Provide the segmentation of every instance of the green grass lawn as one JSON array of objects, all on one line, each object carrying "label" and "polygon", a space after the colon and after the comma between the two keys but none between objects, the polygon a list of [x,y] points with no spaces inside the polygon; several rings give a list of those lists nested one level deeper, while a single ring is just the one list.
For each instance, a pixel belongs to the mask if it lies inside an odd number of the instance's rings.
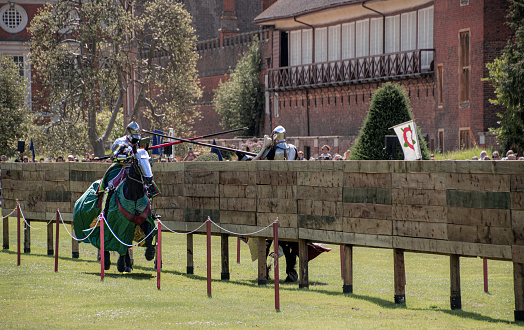
[{"label": "green grass lawn", "polygon": [[[20,267],[16,265],[16,218],[10,218],[10,249],[0,251],[0,328],[146,328],[201,327],[218,326],[227,328],[246,327],[285,328],[400,328],[408,327],[435,328],[507,328],[521,326],[513,322],[514,301],[512,263],[489,260],[489,293],[483,293],[482,259],[461,258],[462,311],[450,311],[449,258],[442,256],[406,253],[406,306],[394,305],[393,266],[393,254],[391,250],[364,248],[354,248],[354,294],[342,294],[339,247],[334,245],[331,252],[322,254],[309,264],[310,289],[298,289],[298,284],[281,284],[281,312],[275,312],[273,280],[266,286],[257,286],[257,263],[251,262],[247,244],[241,243],[241,264],[236,264],[236,238],[230,238],[230,281],[220,281],[220,237],[212,237],[213,265],[212,299],[207,296],[206,281],[205,236],[195,235],[195,275],[186,275],[186,236],[167,233],[162,235],[163,266],[161,290],[156,289],[157,278],[152,262],[147,262],[143,256],[144,248],[135,248],[135,268],[131,274],[119,274],[116,269],[117,255],[112,255],[112,265],[104,281],[100,281],[100,266],[96,261],[96,249],[90,245],[80,243],[80,259],[71,259],[71,240],[62,225],[60,232],[59,272],[54,273],[54,257],[47,255],[46,230],[31,230],[31,254],[22,254]],[[283,257],[280,278],[285,278]],[[46,224],[32,222],[33,227],[39,228]]]}]

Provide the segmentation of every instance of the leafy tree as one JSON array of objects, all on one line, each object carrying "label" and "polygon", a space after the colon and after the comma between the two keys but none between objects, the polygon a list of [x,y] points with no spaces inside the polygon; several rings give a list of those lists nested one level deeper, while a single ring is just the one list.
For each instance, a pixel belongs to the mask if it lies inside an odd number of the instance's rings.
[{"label": "leafy tree", "polygon": [[489,80],[495,88],[496,100],[491,100],[494,104],[499,105],[506,110],[501,113],[497,113],[500,119],[498,128],[490,128],[497,136],[497,142],[506,150],[511,149],[518,151],[519,154],[524,152],[524,48],[524,7],[521,1],[511,1],[510,10],[510,19],[509,26],[515,33],[512,39],[509,40],[502,56],[491,63],[486,64],[489,70]]},{"label": "leafy tree", "polygon": [[[124,94],[137,86],[136,103],[127,105],[132,111],[132,116],[138,118],[142,115],[150,120],[154,128],[175,127],[180,136],[191,129],[192,120],[197,114],[193,105],[195,98],[199,98],[201,94],[197,81],[196,63],[198,56],[196,52],[196,37],[191,26],[191,17],[176,0],[161,0],[143,3],[127,1],[97,0],[93,1],[73,0],[59,0],[56,4],[47,3],[33,20],[30,29],[32,35],[31,46],[31,57],[37,73],[36,82],[42,85],[41,92],[36,99],[41,114],[52,120],[42,120],[41,132],[37,135],[50,142],[47,148],[56,152],[58,147],[79,152],[92,148],[97,156],[103,155],[118,115],[122,113]],[[99,121],[101,116],[106,118],[110,115],[104,129],[100,131]],[[52,142],[61,139],[58,145]],[[142,114],[144,108],[150,110]]]},{"label": "leafy tree", "polygon": [[[371,101],[371,105],[366,118],[361,129],[356,143],[352,150],[351,155],[351,160],[384,160],[390,157],[383,152],[385,145],[385,135],[395,135],[394,130],[389,128],[412,119],[412,117],[409,106],[409,99],[402,87],[397,84],[387,83],[380,88],[376,90]],[[429,152],[425,142],[417,127],[417,133],[423,159],[429,159]],[[397,152],[392,159],[404,160],[403,152],[399,144]]]},{"label": "leafy tree", "polygon": [[215,92],[214,102],[217,113],[222,117],[221,125],[224,129],[244,127],[248,127],[250,130],[243,131],[243,135],[258,136],[261,131],[261,127],[264,105],[264,88],[259,79],[261,61],[259,51],[258,39],[256,37],[249,49],[242,57],[237,64],[228,81],[219,83],[219,87]]},{"label": "leafy tree", "polygon": [[26,91],[26,80],[20,77],[18,68],[11,57],[0,55],[0,114],[1,118],[0,123],[0,154],[9,156],[13,156],[17,140],[23,137],[24,133],[24,129],[27,118],[27,110],[25,104],[24,96]]}]

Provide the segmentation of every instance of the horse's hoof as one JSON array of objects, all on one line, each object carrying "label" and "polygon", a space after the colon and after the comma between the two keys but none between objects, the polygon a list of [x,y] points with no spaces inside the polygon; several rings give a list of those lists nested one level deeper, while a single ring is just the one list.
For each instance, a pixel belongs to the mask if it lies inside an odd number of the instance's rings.
[{"label": "horse's hoof", "polygon": [[109,270],[110,268],[111,263],[110,259],[110,255],[109,251],[104,251],[104,268],[105,270]]},{"label": "horse's hoof", "polygon": [[148,245],[145,252],[145,257],[147,261],[150,261],[154,259],[155,251],[155,247],[152,245]]},{"label": "horse's hoof", "polygon": [[296,271],[294,270],[293,270],[289,272],[287,278],[286,276],[285,282],[292,283],[292,282],[296,282],[298,279],[298,275]]},{"label": "horse's hoof", "polygon": [[126,266],[123,272],[124,273],[131,273],[132,269],[133,268],[127,267]]},{"label": "horse's hoof", "polygon": [[125,259],[125,255],[120,255],[118,260],[117,263],[117,270],[120,272],[124,272],[126,268]]}]

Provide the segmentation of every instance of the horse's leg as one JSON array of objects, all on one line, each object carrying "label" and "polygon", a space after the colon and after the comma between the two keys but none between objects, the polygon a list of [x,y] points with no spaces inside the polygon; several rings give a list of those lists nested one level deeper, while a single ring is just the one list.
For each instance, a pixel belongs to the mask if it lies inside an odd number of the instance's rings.
[{"label": "horse's leg", "polygon": [[287,276],[285,282],[294,282],[298,280],[298,274],[295,269],[296,263],[296,258],[298,254],[298,242],[282,242],[281,244],[286,260],[286,272]]},{"label": "horse's leg", "polygon": [[144,221],[140,226],[147,238],[145,240],[145,248],[146,246],[145,256],[146,260],[150,261],[154,259],[155,253],[155,248],[153,244],[153,236],[148,234],[150,234],[152,230],[151,225],[148,221]]},{"label": "horse's leg", "polygon": [[117,270],[120,272],[127,272],[125,273],[131,272],[131,260],[129,254],[129,250],[126,250],[126,254],[124,255],[120,255],[118,260],[117,263]]}]

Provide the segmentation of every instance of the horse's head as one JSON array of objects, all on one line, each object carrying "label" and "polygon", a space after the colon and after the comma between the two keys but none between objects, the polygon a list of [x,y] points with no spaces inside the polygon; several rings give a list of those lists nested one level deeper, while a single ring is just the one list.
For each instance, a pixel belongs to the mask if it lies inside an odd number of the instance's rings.
[{"label": "horse's head", "polygon": [[153,175],[151,167],[151,159],[147,151],[143,149],[138,149],[135,155],[136,155],[136,164],[133,165],[136,166],[141,178],[146,185],[151,185],[153,181]]}]

